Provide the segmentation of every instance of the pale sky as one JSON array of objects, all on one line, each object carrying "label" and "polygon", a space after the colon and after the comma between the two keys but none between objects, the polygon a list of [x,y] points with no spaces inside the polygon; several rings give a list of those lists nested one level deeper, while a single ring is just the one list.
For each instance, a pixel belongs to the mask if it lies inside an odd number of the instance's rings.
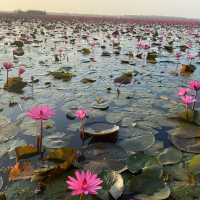
[{"label": "pale sky", "polygon": [[20,9],[24,10],[31,9],[36,9],[49,11],[62,12],[74,13],[93,14],[119,15],[154,15],[175,16],[196,18],[200,18],[200,0],[1,0],[0,6],[0,10],[4,11],[8,11]]}]

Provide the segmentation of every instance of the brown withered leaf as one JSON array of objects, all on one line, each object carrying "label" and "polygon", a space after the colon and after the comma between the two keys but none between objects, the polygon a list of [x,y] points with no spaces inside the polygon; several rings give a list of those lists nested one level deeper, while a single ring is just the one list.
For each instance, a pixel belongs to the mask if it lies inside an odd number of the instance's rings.
[{"label": "brown withered leaf", "polygon": [[9,181],[13,181],[22,180],[30,179],[33,173],[33,169],[30,162],[28,161],[27,161],[20,163],[21,162],[17,162],[14,166],[10,168],[9,175]]}]

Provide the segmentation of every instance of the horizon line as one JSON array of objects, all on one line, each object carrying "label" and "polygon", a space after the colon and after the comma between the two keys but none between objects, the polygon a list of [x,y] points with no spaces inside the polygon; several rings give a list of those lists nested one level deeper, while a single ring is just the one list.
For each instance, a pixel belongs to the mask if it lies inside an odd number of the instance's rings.
[{"label": "horizon line", "polygon": [[177,16],[161,15],[151,15],[135,14],[117,14],[119,15],[113,14],[99,14],[83,13],[75,13],[60,11],[50,11],[33,9],[28,9],[24,10],[20,9],[15,9],[17,10],[10,10],[4,11],[0,10],[0,13],[6,13],[11,14],[16,12],[19,11],[25,12],[30,11],[40,11],[48,13],[46,14],[50,14],[67,15],[77,15],[82,16],[80,15],[93,16],[110,17],[153,17],[170,18],[184,19],[193,20],[200,20],[200,18],[194,17],[185,17]]}]

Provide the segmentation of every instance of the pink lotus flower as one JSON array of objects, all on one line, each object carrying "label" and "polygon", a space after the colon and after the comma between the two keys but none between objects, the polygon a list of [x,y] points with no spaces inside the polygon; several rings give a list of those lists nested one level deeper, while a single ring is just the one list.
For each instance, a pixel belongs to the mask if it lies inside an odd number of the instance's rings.
[{"label": "pink lotus flower", "polygon": [[83,120],[87,117],[87,111],[85,109],[81,109],[77,111],[76,112],[75,114],[78,119],[82,121]]},{"label": "pink lotus flower", "polygon": [[178,94],[176,95],[180,96],[184,96],[187,95],[190,90],[189,88],[180,88]]},{"label": "pink lotus flower", "polygon": [[176,59],[179,60],[180,60],[181,54],[182,53],[178,52],[176,54]]},{"label": "pink lotus flower", "polygon": [[191,104],[192,104],[196,103],[196,99],[193,98],[193,96],[189,96],[185,95],[187,96],[182,96],[181,99],[184,105],[189,106]]},{"label": "pink lotus flower", "polygon": [[197,54],[192,53],[188,53],[187,56],[188,59],[191,60],[195,59],[197,56]]},{"label": "pink lotus flower", "polygon": [[21,65],[18,70],[18,76],[21,77],[21,76],[25,71],[25,66]]},{"label": "pink lotus flower", "polygon": [[40,134],[37,138],[37,149],[38,151],[41,155],[42,158],[43,154],[42,150],[43,132],[43,120],[47,120],[51,118],[54,114],[54,112],[52,108],[47,105],[40,105],[38,106],[33,107],[25,114],[29,117],[34,120],[39,121],[40,121]]},{"label": "pink lotus flower", "polygon": [[198,80],[193,80],[189,82],[189,88],[196,91],[200,90],[200,81]]},{"label": "pink lotus flower", "polygon": [[12,67],[13,69],[13,64],[10,62],[5,62],[4,61],[3,66],[6,70],[7,72],[7,77],[6,75],[7,79],[7,83],[8,85],[9,72],[11,69]]},{"label": "pink lotus flower", "polygon": [[149,49],[150,47],[150,45],[143,41],[139,41],[137,44],[137,48],[138,48],[141,49],[139,48],[145,49]]},{"label": "pink lotus flower", "polygon": [[185,45],[189,48],[192,48],[192,43],[189,43]]},{"label": "pink lotus flower", "polygon": [[38,106],[32,107],[26,114],[26,115],[34,120],[47,120],[49,119],[55,114],[53,110],[50,106],[46,105],[40,105]]},{"label": "pink lotus flower", "polygon": [[99,178],[98,178],[96,174],[94,174],[89,171],[83,172],[85,171],[79,172],[81,171],[76,171],[75,174],[75,178],[68,176],[67,180],[68,188],[72,190],[72,196],[79,196],[80,194],[80,200],[82,200],[84,199],[84,195],[95,195],[97,194],[97,190],[99,190],[103,187],[100,185],[104,182]]},{"label": "pink lotus flower", "polygon": [[13,68],[14,65],[10,62],[5,62],[4,61],[3,66],[6,70],[11,70],[9,69]]}]

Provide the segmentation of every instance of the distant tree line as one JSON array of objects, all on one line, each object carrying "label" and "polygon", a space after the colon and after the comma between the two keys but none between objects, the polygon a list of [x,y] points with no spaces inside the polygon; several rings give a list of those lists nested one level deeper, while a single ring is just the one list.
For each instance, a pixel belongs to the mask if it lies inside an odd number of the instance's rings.
[{"label": "distant tree line", "polygon": [[14,14],[24,15],[39,16],[45,16],[48,14],[44,11],[36,10],[28,10],[26,11],[18,10],[14,12],[16,13]]}]

